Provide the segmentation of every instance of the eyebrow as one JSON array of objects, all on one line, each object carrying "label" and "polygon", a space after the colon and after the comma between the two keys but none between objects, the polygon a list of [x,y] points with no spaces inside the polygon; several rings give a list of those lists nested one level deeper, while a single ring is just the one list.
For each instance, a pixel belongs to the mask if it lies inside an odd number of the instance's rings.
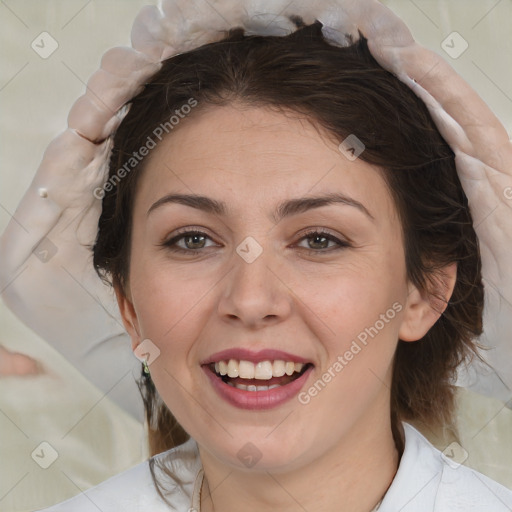
[{"label": "eyebrow", "polygon": [[[374,217],[362,203],[341,193],[330,193],[325,195],[290,199],[279,204],[271,216],[272,220],[277,223],[283,218],[305,212],[309,210],[333,204],[341,204],[355,207],[367,216],[374,221]],[[173,203],[177,203],[204,211],[204,212],[221,216],[226,216],[229,211],[226,203],[206,196],[193,194],[168,194],[156,201],[148,210],[147,216],[153,211],[164,204]]]}]

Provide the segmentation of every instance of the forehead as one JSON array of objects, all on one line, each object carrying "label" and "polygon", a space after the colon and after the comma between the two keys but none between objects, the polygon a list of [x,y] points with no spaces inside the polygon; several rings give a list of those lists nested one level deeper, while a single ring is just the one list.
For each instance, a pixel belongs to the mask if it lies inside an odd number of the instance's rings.
[{"label": "forehead", "polygon": [[339,148],[340,141],[332,135],[316,127],[307,119],[294,112],[283,112],[264,107],[237,105],[210,107],[183,120],[177,130],[164,138],[151,152],[137,190],[138,202],[146,203],[166,193],[176,191],[209,195],[221,193],[226,200],[243,206],[248,201],[261,204],[276,195],[292,197],[339,191],[371,204],[378,204],[387,209],[392,208],[388,189],[378,169],[360,159],[350,160]]}]

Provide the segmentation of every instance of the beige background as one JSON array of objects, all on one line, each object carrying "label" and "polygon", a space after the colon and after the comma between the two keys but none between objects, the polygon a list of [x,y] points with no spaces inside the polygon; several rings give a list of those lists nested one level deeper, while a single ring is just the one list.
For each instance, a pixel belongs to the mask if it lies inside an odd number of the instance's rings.
[{"label": "beige background", "polygon": [[[0,345],[32,355],[51,370],[47,375],[29,378],[0,378],[0,509],[4,511],[29,511],[60,501],[142,460],[144,456],[142,426],[114,404],[41,339],[22,325],[6,307],[0,303]],[[48,143],[66,127],[66,116],[73,102],[83,93],[87,79],[98,67],[102,53],[111,46],[128,44],[132,21],[141,6],[148,2],[132,0],[5,0],[0,3],[0,41],[1,47],[0,88],[1,169],[0,174],[0,232],[5,227],[35,172]],[[447,58],[458,72],[476,89],[512,134],[512,38],[509,31],[512,18],[512,0],[394,0],[384,2],[403,18],[418,41]],[[467,463],[512,487],[512,476],[500,467],[500,460],[512,460],[511,411],[503,408],[500,402],[475,399],[465,392],[462,401],[465,405],[462,415],[479,415],[486,429],[466,445],[473,443]],[[470,45],[458,59],[452,59],[444,53],[440,43],[453,31],[457,31]],[[38,466],[30,455],[44,441],[48,441],[58,452],[58,460],[46,470]],[[31,47],[31,43],[44,30],[58,42],[58,49],[47,59],[41,58]]]}]

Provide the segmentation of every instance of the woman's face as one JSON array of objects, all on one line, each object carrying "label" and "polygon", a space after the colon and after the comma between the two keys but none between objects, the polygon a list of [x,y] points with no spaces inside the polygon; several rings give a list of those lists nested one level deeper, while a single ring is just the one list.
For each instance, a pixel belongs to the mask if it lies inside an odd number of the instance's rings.
[{"label": "woman's face", "polygon": [[[265,108],[233,106],[212,108],[186,120],[153,150],[139,182],[134,207],[128,297],[120,299],[120,307],[135,346],[144,340],[145,351],[150,353],[150,372],[160,394],[186,431],[219,460],[236,467],[250,467],[247,460],[258,459],[258,469],[299,467],[334,448],[355,433],[389,423],[389,402],[392,360],[399,336],[411,337],[409,317],[411,285],[407,282],[401,228],[388,188],[377,169],[359,159],[350,159],[338,149],[338,144],[321,136],[309,123]],[[284,371],[302,367],[284,363],[309,363],[304,374],[293,381]],[[230,385],[215,374],[214,362],[220,372],[229,359]],[[339,201],[310,200],[330,195],[339,197]],[[177,194],[205,199],[171,200]],[[243,389],[243,385],[272,387]],[[261,378],[247,380],[253,371]],[[211,205],[223,204],[223,212]]]}]

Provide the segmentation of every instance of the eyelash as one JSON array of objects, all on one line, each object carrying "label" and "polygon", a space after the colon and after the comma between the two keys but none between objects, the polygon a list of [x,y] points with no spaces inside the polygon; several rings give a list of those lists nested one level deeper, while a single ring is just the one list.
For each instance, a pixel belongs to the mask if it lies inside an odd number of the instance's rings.
[{"label": "eyelash", "polygon": [[[301,247],[304,250],[311,254],[318,254],[351,247],[351,244],[347,241],[341,240],[328,232],[316,229],[312,229],[303,234],[299,241],[316,236],[320,236],[338,244],[338,248],[312,249]],[[204,249],[184,249],[176,246],[177,242],[184,238],[196,235],[203,236],[212,240],[206,233],[198,230],[187,230],[180,232],[175,236],[159,245],[168,249],[174,252],[180,253],[191,254],[198,253]]]}]

